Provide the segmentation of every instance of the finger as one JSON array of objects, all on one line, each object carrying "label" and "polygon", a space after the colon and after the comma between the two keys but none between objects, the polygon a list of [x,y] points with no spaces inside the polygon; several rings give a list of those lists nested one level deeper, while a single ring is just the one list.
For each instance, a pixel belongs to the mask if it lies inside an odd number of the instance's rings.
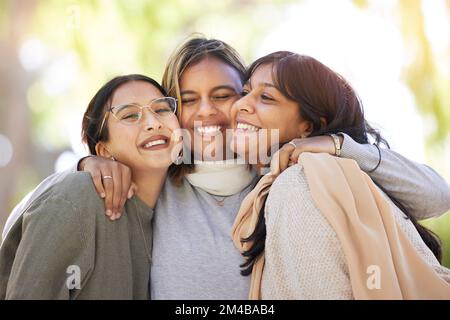
[{"label": "finger", "polygon": [[105,192],[102,180],[102,176],[100,170],[98,173],[92,176],[93,181],[95,188],[97,192],[101,198],[105,198]]},{"label": "finger", "polygon": [[293,164],[297,163],[299,158],[300,154],[304,152],[304,150],[303,145],[298,145],[292,153],[290,157],[290,161],[294,163]]},{"label": "finger", "polygon": [[122,200],[125,202],[128,198],[129,191],[131,188],[132,184],[131,177],[132,179],[131,171],[127,166],[126,168],[122,173],[122,191],[123,195]]},{"label": "finger", "polygon": [[292,151],[293,153],[294,148],[291,143],[286,145],[284,145],[280,150],[280,161],[279,159],[280,165],[280,172],[284,171],[288,166],[288,165]]},{"label": "finger", "polygon": [[278,175],[280,172],[279,158],[280,156],[280,150],[276,151],[272,157],[270,165],[271,174],[276,175]]},{"label": "finger", "polygon": [[136,194],[137,190],[137,185],[133,182],[132,182],[128,192],[128,199],[130,199]]},{"label": "finger", "polygon": [[104,200],[105,204],[106,214],[110,219],[113,213],[113,193],[114,189],[113,180],[109,178],[103,178],[104,176],[108,176],[112,177],[112,175],[111,171],[102,171],[102,179],[105,191],[105,196]]},{"label": "finger", "polygon": [[118,214],[120,211],[120,205],[122,193],[122,174],[118,166],[114,167],[112,172],[114,188],[112,204],[113,206],[112,211],[113,209],[114,218],[116,219]]},{"label": "finger", "polygon": [[131,185],[131,173],[128,168],[124,170],[122,170],[122,188],[121,197],[117,214],[117,218],[120,218],[122,213],[123,213],[125,203],[127,199],[128,192]]}]

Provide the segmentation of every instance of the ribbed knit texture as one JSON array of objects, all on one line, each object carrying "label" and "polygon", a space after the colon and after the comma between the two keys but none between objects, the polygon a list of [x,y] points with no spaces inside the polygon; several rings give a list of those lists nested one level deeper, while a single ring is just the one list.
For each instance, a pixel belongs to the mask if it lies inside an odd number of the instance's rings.
[{"label": "ribbed knit texture", "polygon": [[[265,255],[266,259],[262,282],[261,294],[263,299],[353,299],[352,292],[346,260],[336,233],[322,214],[317,208],[312,198],[303,169],[299,164],[289,168],[276,179],[267,198],[265,214],[267,229],[266,248]],[[411,221],[405,219],[405,215],[388,200],[392,204],[396,221],[411,240],[414,246],[426,262],[432,266],[438,274],[445,278],[450,278],[450,270],[440,265],[438,261],[424,243]]]}]

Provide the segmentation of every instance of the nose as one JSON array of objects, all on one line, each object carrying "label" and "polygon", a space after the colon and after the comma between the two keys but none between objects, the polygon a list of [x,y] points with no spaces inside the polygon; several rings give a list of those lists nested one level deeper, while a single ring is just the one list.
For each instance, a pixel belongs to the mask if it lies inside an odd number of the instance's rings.
[{"label": "nose", "polygon": [[236,101],[233,107],[235,108],[237,112],[244,112],[249,113],[251,114],[255,112],[254,101],[254,99],[249,95],[251,94],[247,94]]},{"label": "nose", "polygon": [[162,128],[162,124],[159,120],[148,108],[144,108],[142,111],[142,120],[144,128],[147,131],[158,130]]},{"label": "nose", "polygon": [[209,99],[202,99],[200,102],[199,108],[197,114],[200,117],[202,117],[207,118],[215,115],[219,112],[218,111],[214,105],[213,105]]}]

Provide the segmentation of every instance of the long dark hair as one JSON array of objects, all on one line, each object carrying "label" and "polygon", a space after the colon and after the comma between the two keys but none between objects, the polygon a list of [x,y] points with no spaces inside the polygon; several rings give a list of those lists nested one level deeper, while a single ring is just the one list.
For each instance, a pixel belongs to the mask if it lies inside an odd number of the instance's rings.
[{"label": "long dark hair", "polygon": [[103,141],[108,141],[109,137],[107,121],[101,129],[101,127],[105,114],[110,106],[112,96],[117,88],[126,83],[133,81],[144,81],[149,83],[159,90],[166,97],[166,92],[158,82],[151,78],[144,75],[136,74],[131,74],[129,75],[118,76],[112,79],[102,86],[90,101],[84,115],[82,122],[82,140],[88,147],[91,154],[96,155],[95,147],[98,142]]},{"label": "long dark hair", "polygon": [[[344,78],[314,58],[285,51],[278,51],[260,58],[251,64],[247,72],[248,80],[260,65],[271,65],[273,73],[272,77],[276,87],[287,98],[298,103],[301,117],[313,124],[312,136],[343,132],[349,135],[352,139],[361,144],[369,144],[369,137],[373,139],[374,143],[378,148],[381,143],[389,147],[387,141],[381,136],[379,132],[370,126],[364,117],[363,106],[356,92]],[[241,240],[245,242],[253,242],[248,251],[242,252],[247,261],[242,266],[241,275],[249,275],[256,260],[263,252],[265,247],[266,229],[264,214],[265,205],[264,201],[255,231],[247,238]],[[438,236],[418,223],[414,216],[409,213],[406,207],[377,184],[389,197],[393,202],[412,222],[423,240],[440,262],[441,260],[441,246]]]}]

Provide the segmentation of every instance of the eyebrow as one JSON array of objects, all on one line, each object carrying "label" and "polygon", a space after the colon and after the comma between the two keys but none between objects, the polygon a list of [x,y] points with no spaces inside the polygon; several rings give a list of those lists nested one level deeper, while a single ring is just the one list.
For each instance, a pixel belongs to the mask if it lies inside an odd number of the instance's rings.
[{"label": "eyebrow", "polygon": [[[231,90],[235,92],[237,91],[236,88],[231,85],[220,85],[215,87],[210,91],[212,92],[223,89]],[[184,90],[186,91],[181,91],[180,95],[187,94],[196,94],[196,92],[192,90]]]},{"label": "eyebrow", "polygon": [[109,107],[110,110],[114,108],[121,107],[129,105],[133,105],[146,106],[152,103],[156,100],[164,98],[166,98],[166,96],[163,96],[163,97],[151,99],[146,103],[144,104],[142,104],[138,102],[131,102],[127,103],[119,104]]},{"label": "eyebrow", "polygon": [[276,88],[276,86],[274,84],[270,83],[263,82],[265,83],[261,83],[266,87],[271,87]]},{"label": "eyebrow", "polygon": [[[257,85],[260,86],[261,86],[274,88],[278,90],[278,89],[275,85],[271,83],[264,82]],[[249,82],[251,81],[247,81],[244,85],[246,85],[250,87],[251,88],[253,87],[251,83]]]}]

